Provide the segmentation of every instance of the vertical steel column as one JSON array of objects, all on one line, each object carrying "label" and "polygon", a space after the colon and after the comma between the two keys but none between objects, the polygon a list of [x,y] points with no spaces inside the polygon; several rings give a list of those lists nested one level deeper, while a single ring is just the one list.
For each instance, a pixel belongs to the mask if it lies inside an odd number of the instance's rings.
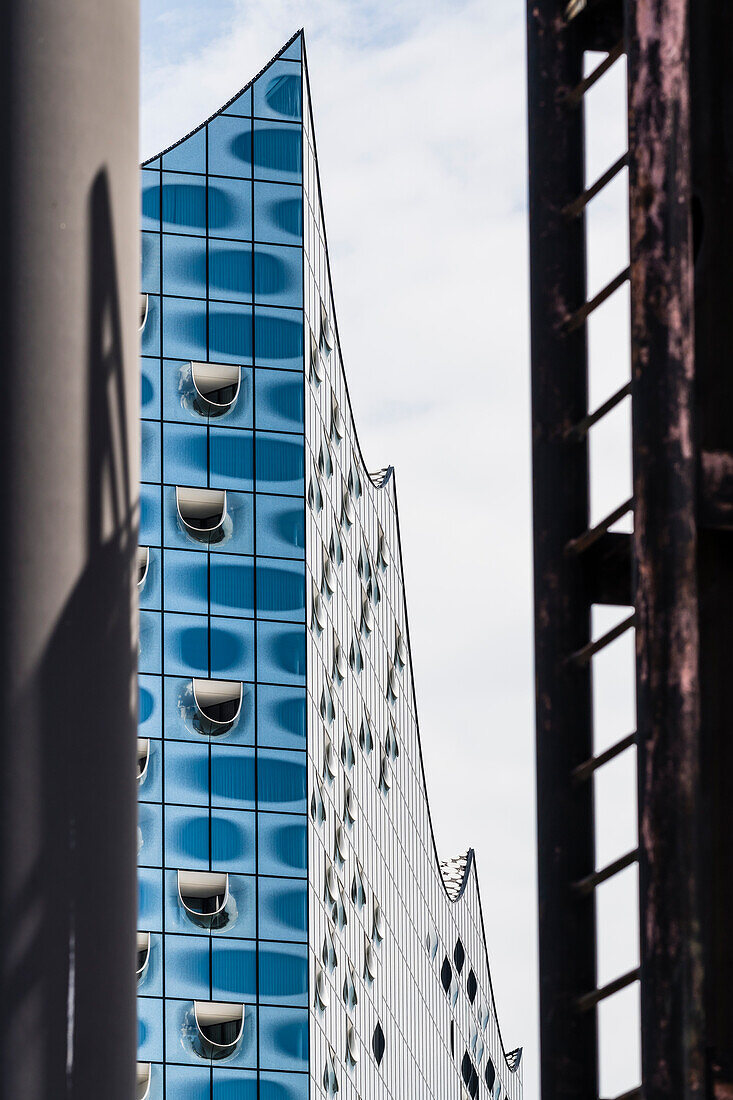
[{"label": "vertical steel column", "polygon": [[137,293],[138,279],[137,159],[138,13],[136,0],[85,0],[81,3],[11,0],[3,8],[0,47],[2,217],[0,224],[3,414],[0,436],[0,589],[0,896],[2,919],[0,1097],[28,1100],[92,1099],[127,1100],[134,1094],[135,789],[134,768],[136,629],[132,580],[137,531],[138,437]]},{"label": "vertical steel column", "polygon": [[642,1068],[645,1100],[690,1100],[705,1095],[701,934],[698,916],[697,846],[699,801],[698,593],[696,579],[696,474],[694,408],[693,254],[691,220],[688,0],[628,0],[632,345],[637,651],[638,768],[639,782]]},{"label": "vertical steel column", "polygon": [[528,7],[530,269],[531,309],[537,762],[541,1061],[542,1095],[548,1100],[564,1097],[586,1100],[597,1096],[596,1011],[578,1011],[577,1000],[596,986],[594,892],[579,898],[570,887],[594,867],[593,784],[574,785],[571,771],[592,756],[592,709],[590,665],[568,661],[590,641],[590,601],[580,560],[566,553],[566,544],[588,528],[588,457],[586,437],[569,439],[565,432],[587,414],[587,356],[585,324],[568,331],[567,320],[585,301],[585,235],[583,218],[567,219],[562,211],[584,191],[583,106],[570,109],[564,98],[582,79],[583,52],[577,24],[566,24],[559,0],[530,0]]}]

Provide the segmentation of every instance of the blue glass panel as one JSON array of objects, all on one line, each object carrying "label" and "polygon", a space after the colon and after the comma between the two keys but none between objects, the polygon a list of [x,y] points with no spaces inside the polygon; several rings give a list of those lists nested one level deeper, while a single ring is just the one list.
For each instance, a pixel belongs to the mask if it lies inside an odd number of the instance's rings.
[{"label": "blue glass panel", "polygon": [[293,879],[288,881],[278,878],[271,878],[261,875],[259,879],[259,933],[261,939],[307,941],[308,915],[307,888],[305,879],[299,880]]},{"label": "blue glass panel", "polygon": [[303,628],[290,627],[272,622],[257,622],[258,650],[258,679],[268,683],[276,683],[304,685],[306,656],[305,633]]},{"label": "blue glass panel", "polygon": [[215,744],[211,745],[211,801],[213,806],[243,809],[255,809],[255,757],[254,750]]},{"label": "blue glass panel", "polygon": [[[210,1081],[210,1070],[207,1065],[197,1066],[167,1065],[165,1072],[165,1100],[211,1100]],[[151,1100],[158,1100],[159,1094],[151,1092]],[[180,1039],[178,1043],[180,1050]]]},{"label": "blue glass panel", "polygon": [[213,999],[227,1001],[255,1000],[257,993],[256,962],[256,953],[254,945],[243,942],[230,942],[221,940],[213,942],[212,959],[212,991]]},{"label": "blue glass panel", "polygon": [[[219,543],[211,544],[209,548],[211,553],[232,552],[247,554],[253,554],[253,507],[251,494],[227,490],[227,508],[231,523],[231,529],[225,538]],[[200,549],[201,544],[181,528],[177,518],[175,486],[165,486],[164,491],[164,523],[165,545],[175,547],[185,547]],[[218,488],[218,482],[212,479]]]},{"label": "blue glass panel", "polygon": [[300,813],[307,813],[307,789],[305,753],[291,750],[258,749],[257,762],[258,808],[262,810],[290,811]]},{"label": "blue glass panel", "polygon": [[[206,743],[208,739],[196,730],[193,724],[194,707],[191,681],[189,677],[165,677],[165,738]],[[244,684],[242,704],[238,721],[232,729],[218,738],[228,744],[245,745],[254,744],[254,687],[250,684]]]},{"label": "blue glass panel", "polygon": [[206,241],[202,239],[168,234],[163,234],[163,290],[164,294],[206,298]]},{"label": "blue glass panel", "polygon": [[254,615],[254,573],[253,562],[237,556],[219,554],[211,561],[211,611],[217,614],[250,617]]},{"label": "blue glass panel", "polygon": [[148,358],[141,358],[141,417],[160,418],[160,364],[158,359]]},{"label": "blue glass panel", "polygon": [[256,397],[255,422],[257,428],[276,431],[299,432],[303,431],[303,373],[258,368],[256,374]]},{"label": "blue glass panel", "polygon": [[166,938],[165,946],[166,960],[166,994],[170,997],[209,1000],[210,990],[210,942],[208,936],[178,936],[168,934]]},{"label": "blue glass panel", "polygon": [[138,1043],[137,1056],[140,1061],[161,1061],[163,1057],[163,1001],[158,999],[145,997],[139,997],[138,1002]]},{"label": "blue glass panel", "polygon": [[[163,997],[163,937],[159,934],[150,936],[150,946],[147,965],[143,974],[137,983],[138,995],[144,997]],[[141,930],[152,931],[148,928],[143,929],[138,918],[138,925]]]},{"label": "blue glass panel", "polygon": [[255,441],[257,487],[259,491],[298,495],[302,497],[304,493],[304,454],[302,438],[264,433],[257,433]]},{"label": "blue glass panel", "polygon": [[141,225],[143,229],[160,230],[160,177],[158,172],[143,170],[141,174]]},{"label": "blue glass panel", "polygon": [[168,740],[165,745],[165,799],[167,803],[208,806],[209,802],[209,749],[208,742],[202,739],[199,745],[191,742]]},{"label": "blue glass panel", "polygon": [[165,614],[165,649],[164,658],[166,675],[208,676],[208,658],[209,642],[208,620],[206,617],[182,614]]},{"label": "blue glass panel", "polygon": [[254,213],[254,226],[255,240],[289,244],[297,244],[302,242],[303,230],[303,212],[301,187],[268,182],[255,182],[254,189],[255,208]]},{"label": "blue glass panel", "polygon": [[295,621],[305,621],[305,568],[303,562],[277,562],[257,559],[257,616],[265,618]]},{"label": "blue glass panel", "polygon": [[206,188],[205,181],[192,176],[179,175],[169,172],[163,172],[161,194],[161,222],[164,230],[202,236],[206,233]]},{"label": "blue glass panel", "polygon": [[149,747],[148,765],[143,781],[138,783],[138,799],[142,802],[162,802],[162,740],[150,740]]},{"label": "blue glass panel", "polygon": [[244,681],[254,681],[254,622],[250,620],[211,618],[211,676]]},{"label": "blue glass panel", "polygon": [[253,328],[251,307],[235,304],[223,304],[212,302],[209,311],[209,357],[211,361],[250,363],[252,358],[252,348]]},{"label": "blue glass panel", "polygon": [[[255,120],[253,147],[256,178],[288,182],[299,182],[302,175],[302,133],[300,125]],[[242,149],[243,156],[247,150]]]},{"label": "blue glass panel", "polygon": [[152,421],[145,420],[141,421],[141,480],[151,482],[160,482],[160,424]]},{"label": "blue glass panel", "polygon": [[147,314],[144,327],[141,336],[141,354],[146,355],[159,356],[161,349],[161,328],[160,324],[161,308],[161,299],[154,295],[148,295]]},{"label": "blue glass panel", "polygon": [[288,62],[275,61],[269,67],[256,81],[254,87],[254,114],[258,117],[297,120],[301,119],[301,67]]},{"label": "blue glass panel", "polygon": [[253,440],[251,432],[211,426],[210,432],[210,464],[212,484],[222,488],[253,489]]},{"label": "blue glass panel", "polygon": [[303,301],[302,276],[303,266],[303,255],[300,248],[270,245],[266,247],[259,246],[255,249],[254,282],[256,301],[261,303],[302,307]]},{"label": "blue glass panel", "polygon": [[253,874],[255,870],[255,836],[254,813],[236,810],[219,810],[212,812],[211,823],[212,866],[215,870],[239,872],[246,874]]},{"label": "blue glass panel", "polygon": [[303,558],[305,539],[305,515],[303,503],[282,497],[258,494],[256,514],[257,530],[257,551],[265,556],[299,558]]},{"label": "blue glass panel", "polygon": [[159,932],[162,928],[162,873],[160,869],[150,868],[140,868],[138,872],[138,924],[141,929]]},{"label": "blue glass panel", "polygon": [[302,37],[299,32],[292,43],[281,53],[281,59],[286,59],[301,60],[301,45]]},{"label": "blue glass panel", "polygon": [[304,690],[264,684],[259,687],[257,703],[258,715],[258,744],[278,748],[306,749],[306,699]]},{"label": "blue glass panel", "polygon": [[209,183],[208,199],[209,207],[209,230],[212,237],[234,238],[242,240],[252,240],[252,186],[250,180],[228,179],[221,177],[211,177]]},{"label": "blue glass panel", "polygon": [[251,177],[252,141],[252,126],[250,120],[242,117],[220,115],[209,122],[209,172],[214,175],[224,176]]},{"label": "blue glass panel", "polygon": [[211,298],[235,301],[252,301],[253,257],[251,247],[223,241],[211,240],[209,252],[209,276],[210,286],[209,293]]},{"label": "blue glass panel", "polygon": [[142,232],[141,237],[141,291],[151,293],[160,293],[160,235],[156,232]]},{"label": "blue glass panel", "polygon": [[281,1074],[262,1073],[260,1079],[260,1087],[259,1100],[308,1100],[308,1077],[307,1073],[289,1074],[285,1077]]},{"label": "blue glass panel", "polygon": [[[254,876],[229,874],[230,901],[227,907],[228,922],[220,929],[212,931],[211,935],[216,938],[254,939],[256,929],[256,880]],[[166,930],[188,934],[201,934],[201,930],[186,917],[178,896],[177,869],[165,871],[165,898]]]},{"label": "blue glass panel", "polygon": [[305,877],[307,870],[307,820],[305,816],[269,813],[259,813],[258,821],[259,874],[266,875],[297,877]]},{"label": "blue glass panel", "polygon": [[141,611],[139,619],[139,671],[145,673],[158,673],[162,672],[161,663],[162,640],[161,629],[161,613],[150,611]]},{"label": "blue glass panel", "polygon": [[308,1069],[308,1009],[261,1006],[260,1011],[260,1063],[262,1068],[274,1070],[298,1070],[303,1071]]},{"label": "blue glass panel", "polygon": [[261,1001],[273,1004],[288,1004],[308,1008],[308,979],[307,950],[305,945],[261,945],[259,956],[259,985]]},{"label": "blue glass panel", "polygon": [[140,545],[148,546],[159,545],[161,540],[160,493],[160,486],[143,484],[140,490],[140,530],[139,535]]},{"label": "blue glass panel", "polygon": [[209,811],[176,806],[166,807],[165,822],[165,845],[166,865],[173,868],[202,869],[209,869],[210,834]]},{"label": "blue glass panel", "polygon": [[232,102],[223,113],[228,114],[247,116],[251,115],[251,107],[252,103],[251,96],[251,88],[248,87],[236,98]]},{"label": "blue glass panel", "polygon": [[205,142],[206,136],[205,128],[202,128],[189,136],[172,149],[162,156],[162,168],[177,171],[203,173],[206,169],[206,146]]},{"label": "blue glass panel", "polygon": [[258,306],[255,312],[255,358],[258,365],[273,365],[284,369],[303,370],[303,325],[302,314],[298,311]]},{"label": "blue glass panel", "polygon": [[160,610],[161,606],[161,583],[160,550],[156,548],[149,548],[149,563],[145,581],[142,588],[138,590],[139,594],[139,603],[141,608]]},{"label": "blue glass panel", "polygon": [[138,736],[143,737],[161,738],[162,734],[162,680],[160,676],[139,675],[138,679],[139,713]]},{"label": "blue glass panel", "polygon": [[[239,1071],[220,1068],[215,1068],[213,1074],[213,1100],[259,1100],[260,1096],[257,1087],[257,1080],[255,1075],[245,1071]],[[275,1100],[274,1094],[269,1100]]]},{"label": "blue glass panel", "polygon": [[164,466],[165,483],[183,486],[207,486],[208,466],[207,430],[205,424],[184,424],[164,423],[163,428]]},{"label": "blue glass panel", "polygon": [[202,361],[207,360],[206,347],[206,302],[190,299],[164,298],[163,303],[163,355],[168,358]]},{"label": "blue glass panel", "polygon": [[165,609],[171,611],[186,611],[208,614],[208,555],[204,552],[166,550],[164,554],[165,590]]},{"label": "blue glass panel", "polygon": [[162,865],[162,810],[160,804],[146,803],[138,803],[138,861],[141,866],[158,867]]}]

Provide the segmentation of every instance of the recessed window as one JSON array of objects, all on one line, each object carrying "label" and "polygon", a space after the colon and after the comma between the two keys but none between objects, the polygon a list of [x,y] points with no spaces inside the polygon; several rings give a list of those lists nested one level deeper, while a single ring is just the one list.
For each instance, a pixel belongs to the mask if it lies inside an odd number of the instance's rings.
[{"label": "recessed window", "polygon": [[473,1004],[476,998],[478,986],[477,985],[477,980],[473,969],[471,969],[468,976],[467,983],[467,992],[470,1003]]},{"label": "recessed window", "polygon": [[391,761],[388,754],[385,751],[382,756],[380,775],[380,781],[384,791],[387,792],[391,789],[393,781],[393,770]]},{"label": "recessed window", "polygon": [[142,333],[146,324],[148,313],[148,293],[141,293],[139,301],[139,332]]},{"label": "recessed window", "polygon": [[390,702],[395,702],[398,696],[399,684],[394,667],[390,661],[388,668],[387,687],[387,697]]},{"label": "recessed window", "polygon": [[229,875],[225,872],[194,871],[178,870],[177,880],[179,901],[189,920],[201,928],[216,929],[223,927],[227,922],[226,910],[229,899]]},{"label": "recessed window", "polygon": [[138,785],[142,785],[145,781],[148,769],[150,756],[150,740],[146,738],[137,738],[137,779]]},{"label": "recessed window", "polygon": [[344,423],[342,414],[336,397],[332,394],[330,435],[332,440],[338,445],[343,438],[344,432]]},{"label": "recessed window", "polygon": [[349,1011],[353,1011],[358,1002],[357,989],[357,982],[355,972],[349,964],[347,975],[344,981],[342,993],[343,1001]]},{"label": "recessed window", "polygon": [[357,565],[359,574],[365,586],[368,586],[372,575],[372,569],[368,550],[365,543],[360,548]]},{"label": "recessed window", "polygon": [[337,965],[337,955],[333,937],[328,928],[325,933],[321,956],[324,965],[328,972],[333,972]]},{"label": "recessed window", "polygon": [[361,631],[364,635],[368,635],[372,632],[374,625],[374,619],[372,610],[368,598],[365,596],[362,602]]},{"label": "recessed window", "polygon": [[346,727],[342,736],[341,749],[341,760],[343,765],[347,770],[351,770],[354,766],[355,762],[355,749],[351,729],[347,719]]},{"label": "recessed window", "polygon": [[448,993],[451,986],[453,974],[450,962],[447,956],[444,959],[441,969],[441,982],[446,993]]},{"label": "recessed window", "polygon": [[224,527],[227,517],[227,495],[225,490],[183,487],[178,486],[176,490],[176,501],[179,520],[185,531],[199,542],[209,543],[218,541],[224,536]]},{"label": "recessed window", "polygon": [[332,918],[340,931],[346,927],[348,923],[346,898],[342,888],[339,886],[339,896],[337,905],[332,909]]},{"label": "recessed window", "polygon": [[336,581],[331,560],[329,556],[324,553],[321,591],[330,601],[336,586]]},{"label": "recessed window", "polygon": [[358,635],[355,629],[352,639],[349,652],[349,662],[352,669],[355,673],[359,674],[363,671],[364,663],[363,655]]},{"label": "recessed window", "polygon": [[366,892],[363,875],[363,870],[357,859],[351,887],[351,899],[353,904],[360,910],[366,903]]},{"label": "recessed window", "polygon": [[379,904],[375,899],[373,914],[373,938],[380,943],[384,941],[386,930],[386,924],[383,910]]},{"label": "recessed window", "polygon": [[321,300],[320,319],[320,346],[322,351],[326,356],[330,355],[334,342],[333,332],[331,324],[325,304]]},{"label": "recessed window", "polygon": [[326,821],[326,811],[323,793],[320,783],[315,781],[311,802],[311,815],[313,822],[320,826]]},{"label": "recessed window", "polygon": [[357,464],[357,460],[354,456],[350,467],[348,479],[348,488],[357,501],[362,495],[362,485]]},{"label": "recessed window", "polygon": [[372,1044],[372,1049],[377,1066],[381,1065],[385,1051],[385,1037],[380,1023],[378,1022],[373,1033]]},{"label": "recessed window", "polygon": [[372,575],[370,582],[367,588],[368,594],[371,598],[372,603],[374,607],[378,606],[381,600],[381,594],[376,573]]},{"label": "recessed window", "polygon": [[142,980],[149,965],[151,941],[150,932],[143,932],[137,931],[137,952],[136,973],[138,985]]},{"label": "recessed window", "polygon": [[324,1088],[328,1096],[335,1096],[339,1091],[338,1079],[336,1067],[336,1055],[330,1047],[326,1060],[326,1064],[324,1068],[323,1081]]},{"label": "recessed window", "polygon": [[456,942],[453,955],[455,965],[459,976],[462,971],[465,961],[465,951],[460,937]]},{"label": "recessed window", "polygon": [[333,639],[333,678],[338,687],[342,684],[346,676],[347,670],[347,663],[341,645],[334,630]]},{"label": "recessed window", "polygon": [[386,751],[393,761],[399,757],[399,744],[396,727],[390,718],[389,727],[385,742],[385,747]]},{"label": "recessed window", "polygon": [[221,416],[233,408],[240,391],[241,375],[240,365],[192,362],[191,367],[194,390],[194,407],[202,416],[211,417]]},{"label": "recessed window", "polygon": [[348,823],[352,824],[356,821],[357,808],[356,799],[353,790],[347,782],[345,787],[344,808],[344,818]]},{"label": "recessed window", "polygon": [[377,563],[382,570],[382,571],[386,571],[388,564],[388,552],[386,540],[384,533],[380,525],[378,535],[377,558]]},{"label": "recessed window", "polygon": [[240,716],[243,698],[243,686],[241,682],[193,678],[192,687],[195,709],[194,724],[198,732],[208,736],[219,736],[230,731],[236,724]]},{"label": "recessed window", "polygon": [[405,667],[407,660],[407,648],[403,637],[398,627],[396,630],[395,651],[395,665],[401,668]]},{"label": "recessed window", "polygon": [[148,574],[150,558],[150,551],[149,547],[143,546],[138,546],[136,558],[137,572],[137,586],[140,591],[143,588]]},{"label": "recessed window", "polygon": [[344,548],[339,529],[335,521],[334,522],[329,542],[329,557],[336,567],[340,567],[344,559]]},{"label": "recessed window", "polygon": [[322,477],[328,479],[332,476],[333,470],[333,463],[330,449],[327,442],[323,440],[319,449],[318,464],[319,471]]},{"label": "recessed window", "polygon": [[365,943],[364,960],[364,976],[370,984],[376,978],[378,965],[377,955],[370,941],[366,939]]},{"label": "recessed window", "polygon": [[335,751],[330,740],[326,739],[324,750],[324,777],[331,783],[335,777],[337,772],[337,760]]},{"label": "recessed window", "polygon": [[330,1000],[330,987],[325,972],[318,966],[316,972],[315,990],[316,1002],[319,1007],[324,1010],[328,1007]]},{"label": "recessed window", "polygon": [[355,1065],[359,1057],[359,1045],[357,1033],[353,1025],[347,1023],[346,1043],[348,1059],[351,1064]]},{"label": "recessed window", "polygon": [[324,684],[321,695],[320,706],[320,713],[323,720],[330,725],[333,723],[335,716],[335,710],[332,693],[329,684]]},{"label": "recessed window", "polygon": [[311,620],[313,632],[318,636],[322,633],[326,626],[326,614],[320,594],[315,587],[312,594],[312,616]]},{"label": "recessed window", "polygon": [[491,1058],[489,1056],[484,1075],[487,1086],[490,1091],[493,1090],[496,1079],[496,1072]]},{"label": "recessed window", "polygon": [[348,854],[348,844],[345,827],[339,824],[335,830],[334,855],[338,863],[344,864]]},{"label": "recessed window", "polygon": [[360,746],[363,752],[368,755],[372,753],[374,742],[374,736],[370,718],[366,710],[362,717],[359,739]]},{"label": "recessed window", "polygon": [[470,1056],[467,1051],[464,1054],[461,1065],[461,1072],[464,1083],[467,1087],[471,1077],[472,1068],[472,1064]]},{"label": "recessed window", "polygon": [[149,1100],[151,1087],[151,1072],[152,1070],[151,1063],[144,1063],[138,1062],[136,1065],[136,1085],[135,1096],[136,1100]]},{"label": "recessed window", "polygon": [[203,1057],[213,1059],[221,1059],[229,1056],[237,1049],[243,1033],[244,1025],[244,1005],[231,1003],[194,1001],[194,1015],[197,1032],[196,1048]]},{"label": "recessed window", "polygon": [[309,481],[308,498],[309,506],[314,513],[320,513],[323,507],[323,494],[320,480],[317,473],[313,472]]},{"label": "recessed window", "polygon": [[322,382],[324,375],[323,367],[321,362],[318,344],[312,330],[310,336],[310,371],[311,379],[317,387]]},{"label": "recessed window", "polygon": [[344,527],[348,529],[352,527],[355,519],[355,511],[352,499],[346,483],[342,481],[342,495],[341,518],[341,522]]},{"label": "recessed window", "polygon": [[325,892],[324,899],[328,905],[338,901],[338,878],[331,862],[327,860],[324,886]]},{"label": "recessed window", "polygon": [[437,930],[431,925],[428,930],[426,938],[426,945],[430,959],[434,959],[436,957],[439,941]]}]

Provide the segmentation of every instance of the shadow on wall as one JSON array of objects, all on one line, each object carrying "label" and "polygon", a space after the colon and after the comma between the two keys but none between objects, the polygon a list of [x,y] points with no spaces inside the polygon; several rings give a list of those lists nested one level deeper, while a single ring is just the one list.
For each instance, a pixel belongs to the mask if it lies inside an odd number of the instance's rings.
[{"label": "shadow on wall", "polygon": [[[11,909],[4,914],[5,958],[4,1043],[10,1044],[7,1058],[0,1055],[7,1093],[29,1100],[46,1100],[50,1096],[104,1096],[112,1100],[133,1095],[136,1030],[134,972],[136,802],[134,760],[136,642],[131,599],[131,579],[137,536],[137,491],[129,454],[122,338],[109,182],[105,171],[99,171],[90,190],[88,208],[88,336],[86,370],[86,564],[31,675],[8,703],[8,712],[21,743],[17,756],[4,762],[13,777],[6,820],[38,824],[24,836],[4,835],[4,896]],[[18,1049],[25,1053],[19,1070]]]}]

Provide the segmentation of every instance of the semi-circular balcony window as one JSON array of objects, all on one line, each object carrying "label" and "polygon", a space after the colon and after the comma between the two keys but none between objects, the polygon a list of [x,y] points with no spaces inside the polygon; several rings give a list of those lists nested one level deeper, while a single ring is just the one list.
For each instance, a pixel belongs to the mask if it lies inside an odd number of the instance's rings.
[{"label": "semi-circular balcony window", "polygon": [[147,320],[148,312],[148,293],[141,293],[139,301],[139,333],[143,332]]},{"label": "semi-circular balcony window", "polygon": [[240,717],[243,699],[243,687],[242,682],[193,678],[192,687],[195,710],[194,724],[199,733],[209,736],[218,736],[228,732],[232,729]]},{"label": "semi-circular balcony window", "polygon": [[137,782],[140,786],[144,783],[148,770],[150,755],[150,740],[146,738],[137,738]]},{"label": "semi-circular balcony window", "polygon": [[378,1022],[373,1033],[372,1044],[372,1049],[377,1066],[380,1066],[384,1056],[386,1043],[384,1033],[380,1023]]},{"label": "semi-circular balcony window", "polygon": [[330,1002],[330,986],[325,972],[318,966],[316,972],[315,989],[316,1003],[323,1011],[327,1008]]},{"label": "semi-circular balcony window", "polygon": [[330,355],[334,342],[333,330],[331,324],[325,304],[321,300],[320,317],[320,343],[321,349],[326,356]]},{"label": "semi-circular balcony window", "polygon": [[227,518],[227,490],[220,490],[177,486],[176,491],[176,503],[179,520],[185,531],[199,542],[209,543],[217,541],[224,536],[224,525]]},{"label": "semi-circular balcony window", "polygon": [[137,931],[137,952],[136,973],[138,985],[142,980],[149,965],[151,943],[150,932]]},{"label": "semi-circular balcony window", "polygon": [[312,331],[310,333],[310,371],[311,379],[317,387],[323,381],[324,373],[320,357],[320,353],[318,343]]},{"label": "semi-circular balcony window", "polygon": [[346,1044],[348,1057],[350,1062],[355,1065],[358,1061],[359,1057],[359,1043],[357,1033],[353,1025],[348,1023],[347,1028]]},{"label": "semi-circular balcony window", "polygon": [[177,876],[179,901],[189,920],[199,927],[210,929],[222,927],[227,921],[226,911],[229,898],[229,877],[227,873],[192,870],[179,870]]},{"label": "semi-circular balcony window", "polygon": [[194,390],[194,407],[203,417],[221,417],[234,406],[240,391],[241,373],[239,365],[212,363],[192,362],[191,367]]},{"label": "semi-circular balcony window", "polygon": [[144,1063],[138,1062],[136,1068],[136,1083],[135,1096],[136,1100],[149,1100],[151,1088],[151,1082],[152,1068],[151,1063]]},{"label": "semi-circular balcony window", "polygon": [[235,1052],[242,1038],[244,1026],[244,1005],[232,1003],[194,1001],[194,1015],[197,1032],[197,1046],[201,1054],[206,1058],[217,1059],[225,1058]]},{"label": "semi-circular balcony window", "polygon": [[146,546],[138,546],[136,558],[137,574],[137,586],[140,591],[143,588],[148,574],[150,558],[150,549]]}]

